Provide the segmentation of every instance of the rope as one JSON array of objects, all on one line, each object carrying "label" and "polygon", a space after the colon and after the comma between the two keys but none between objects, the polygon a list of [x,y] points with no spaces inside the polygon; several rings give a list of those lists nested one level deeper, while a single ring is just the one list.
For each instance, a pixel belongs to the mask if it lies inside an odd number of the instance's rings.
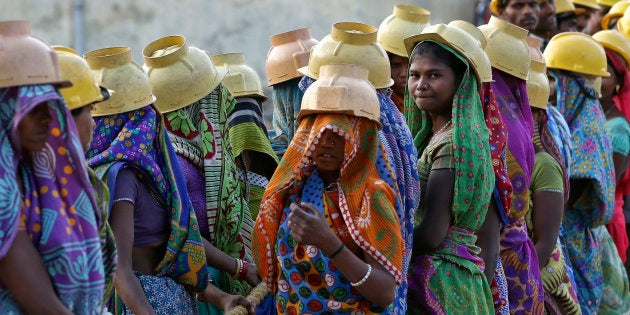
[{"label": "rope", "polygon": [[[247,297],[247,300],[253,303],[257,306],[264,298],[269,292],[269,291],[264,281],[260,282],[251,292]],[[249,313],[244,306],[238,305],[226,313],[226,315],[246,315]]]}]

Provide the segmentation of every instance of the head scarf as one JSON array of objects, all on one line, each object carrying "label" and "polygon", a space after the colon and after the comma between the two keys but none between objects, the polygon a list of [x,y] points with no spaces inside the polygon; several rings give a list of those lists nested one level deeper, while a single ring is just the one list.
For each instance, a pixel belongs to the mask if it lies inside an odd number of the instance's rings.
[{"label": "head scarf", "polygon": [[293,137],[297,129],[296,119],[300,109],[300,106],[303,95],[303,90],[298,85],[301,78],[297,78],[279,83],[272,86],[272,99],[274,107],[273,120],[272,119],[273,128],[270,134],[271,145],[280,160],[281,159]]},{"label": "head scarf", "polygon": [[157,276],[167,276],[200,292],[207,286],[207,270],[205,266],[205,252],[200,236],[196,217],[192,208],[180,168],[163,124],[162,117],[151,104],[133,111],[95,118],[96,126],[93,140],[87,153],[90,165],[98,176],[105,181],[111,191],[115,191],[116,177],[124,167],[131,167],[140,172],[147,178],[151,180],[149,184],[157,193],[163,202],[167,211],[171,216],[171,229],[165,254],[155,271]]},{"label": "head scarf", "polygon": [[529,209],[529,188],[534,162],[535,153],[532,142],[534,130],[534,125],[531,110],[527,96],[526,81],[515,77],[499,70],[492,68],[494,82],[490,83],[495,96],[501,115],[509,133],[507,141],[508,145],[508,152],[507,156],[509,176],[513,187],[513,193],[512,206],[510,210],[510,218],[522,218]]},{"label": "head scarf", "polygon": [[[400,233],[400,226],[392,202],[388,202],[386,197],[372,198],[377,186],[383,186],[378,168],[388,167],[386,163],[376,161],[380,144],[376,143],[378,129],[375,123],[363,118],[338,114],[318,114],[304,117],[265,193],[253,236],[254,251],[260,274],[269,287],[275,290],[277,283],[275,283],[279,271],[277,267],[278,233],[280,227],[286,219],[285,215],[289,205],[302,192],[306,182],[314,173],[314,167],[311,155],[322,133],[328,128],[345,138],[344,160],[338,181],[339,191],[339,202],[336,206],[341,213],[354,242],[366,253],[374,258],[393,275],[398,284],[402,278],[402,262],[404,245]],[[321,202],[323,183],[320,179],[316,188],[321,194],[301,196],[303,202],[312,197]]]},{"label": "head scarf", "polygon": [[582,215],[588,226],[595,227],[610,221],[614,210],[614,169],[612,161],[612,150],[605,126],[605,117],[599,104],[594,88],[585,86],[583,77],[552,69],[549,73],[556,79],[557,101],[557,108],[564,117],[571,132],[574,148],[570,179],[590,179],[594,181],[593,190],[589,200],[592,204],[584,209]]},{"label": "head scarf", "polygon": [[499,210],[499,214],[503,225],[507,225],[507,220],[511,207],[513,188],[508,173],[506,156],[508,131],[502,117],[494,95],[492,91],[490,83],[483,83],[481,93],[485,122],[489,132],[489,142],[492,160],[492,164],[495,176],[495,184],[494,197]]},{"label": "head scarf", "polygon": [[[379,150],[379,155],[384,159],[388,160],[395,172],[395,178],[391,178],[390,174],[383,172],[384,168],[379,168],[381,178],[395,190],[397,196],[396,207],[405,244],[405,252],[403,256],[403,274],[407,273],[411,257],[415,213],[420,199],[420,191],[417,167],[417,151],[413,143],[413,138],[402,114],[390,98],[392,92],[390,88],[377,89],[380,107],[380,120],[382,127],[378,134],[379,139],[382,146]],[[397,294],[393,304],[394,313],[401,314],[406,314],[407,280],[404,276],[402,282],[397,288]],[[300,90],[304,91],[316,80],[304,75],[299,84]]]},{"label": "head scarf", "polygon": [[[619,88],[613,98],[616,106],[623,114],[626,119],[630,120],[630,73],[624,60],[615,52],[606,48],[605,50],[608,59],[613,67],[619,81]],[[617,187],[624,195],[630,194],[630,166],[624,174]]]},{"label": "head scarf", "polygon": [[[178,110],[165,114],[165,122],[169,136],[172,141],[175,152],[189,160],[201,170],[205,181],[205,211],[197,211],[200,220],[207,220],[209,230],[200,232],[210,237],[209,241],[221,251],[233,257],[245,259],[251,262],[251,235],[253,227],[253,222],[245,197],[239,188],[237,168],[235,164],[233,147],[230,141],[228,121],[228,113],[234,110],[236,102],[225,85],[219,84],[213,91],[198,101]],[[233,294],[245,294],[250,289],[247,284],[224,276],[220,287]]]},{"label": "head scarf", "polygon": [[[15,238],[19,222],[23,222],[33,244],[38,251],[59,299],[74,313],[92,314],[98,313],[103,300],[104,272],[98,228],[101,220],[83,157],[83,152],[73,119],[57,90],[51,85],[28,85],[0,89],[0,259],[5,257]],[[49,126],[49,134],[44,148],[30,156],[30,164],[21,149],[17,125],[40,103],[46,103],[52,119]],[[7,291],[0,288],[0,313],[20,312]],[[25,191],[22,197],[17,179],[19,175]]]},{"label": "head scarf", "polygon": [[572,143],[570,130],[564,118],[554,105],[549,104],[547,108],[548,123],[547,126],[554,139],[557,147],[560,151],[562,158],[564,167],[567,174],[571,174],[572,154],[573,145]]},{"label": "head scarf", "polygon": [[236,100],[235,106],[228,113],[228,117],[229,139],[232,145],[234,158],[238,158],[246,150],[250,151],[252,161],[250,169],[245,169],[246,165],[243,162],[243,169],[239,168],[239,180],[244,188],[244,194],[246,194],[249,208],[252,218],[256,218],[259,208],[261,199],[269,180],[273,174],[278,163],[278,159],[272,148],[266,132],[266,128],[263,122],[263,111],[261,102],[257,99],[248,97],[241,97]]},{"label": "head scarf", "polygon": [[[453,150],[455,165],[455,177],[453,201],[453,222],[456,226],[470,230],[477,230],[484,221],[489,202],[495,183],[491,152],[489,144],[489,133],[485,123],[482,104],[477,87],[477,79],[470,69],[468,62],[451,48],[443,44],[435,42],[440,46],[453,54],[466,65],[467,69],[453,98],[452,120],[453,126]],[[412,95],[408,93],[406,101],[406,111],[407,121],[412,122],[414,126],[413,130],[419,131],[415,138],[420,146],[418,152],[423,152],[432,135],[431,118],[427,112],[419,109],[415,104]],[[459,222],[465,217],[469,217],[471,213],[477,214],[475,222]]]}]

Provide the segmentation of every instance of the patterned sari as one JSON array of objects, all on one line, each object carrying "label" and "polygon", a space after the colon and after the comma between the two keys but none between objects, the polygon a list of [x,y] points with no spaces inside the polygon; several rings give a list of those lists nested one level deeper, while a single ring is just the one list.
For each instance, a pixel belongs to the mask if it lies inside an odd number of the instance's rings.
[{"label": "patterned sari", "polygon": [[[396,107],[390,97],[392,89],[376,89],[380,104],[380,121],[383,127],[378,134],[381,145],[378,154],[383,155],[389,160],[395,172],[394,179],[386,172],[381,172],[382,168],[378,168],[382,179],[397,192],[396,209],[401,226],[402,235],[405,242],[405,252],[403,258],[403,271],[405,275],[408,271],[408,267],[410,262],[413,237],[414,217],[420,197],[420,192],[417,168],[417,151],[413,143],[413,137],[406,123],[405,118]],[[393,307],[394,314],[406,314],[407,278],[403,277],[402,283],[397,288],[397,292]],[[310,78],[305,76],[300,82],[300,88],[305,91],[314,81]]]},{"label": "patterned sari", "polygon": [[532,142],[534,130],[534,124],[526,90],[526,82],[499,70],[493,68],[493,75],[492,90],[496,98],[503,120],[507,127],[509,133],[508,138],[507,166],[509,175],[513,188],[513,197],[507,225],[502,232],[501,239],[501,257],[508,284],[510,312],[524,312],[524,314],[540,314],[543,310],[544,295],[535,247],[528,235],[527,227],[524,218],[529,210],[529,186],[534,163],[534,148]]},{"label": "patterned sari", "polygon": [[89,165],[93,168],[98,177],[106,183],[110,191],[115,191],[115,185],[118,173],[125,167],[131,167],[151,180],[147,185],[155,190],[159,198],[164,202],[165,208],[170,215],[170,235],[168,239],[165,255],[154,271],[153,276],[171,278],[190,289],[196,291],[201,291],[206,288],[208,278],[205,261],[205,251],[202,243],[196,218],[191,206],[179,165],[174,162],[175,155],[163,124],[162,117],[151,104],[133,111],[95,118],[96,126],[93,140],[87,153]]},{"label": "patterned sari", "polygon": [[[202,99],[181,109],[165,114],[165,124],[174,149],[179,158],[184,158],[197,168],[191,171],[203,175],[204,207],[200,209],[194,209],[198,219],[203,222],[201,234],[218,249],[232,257],[251,261],[251,236],[253,225],[246,199],[239,187],[238,172],[234,159],[234,153],[228,130],[228,113],[233,111],[236,104],[235,100],[223,84],[219,84],[215,89]],[[223,272],[218,286],[228,293],[245,295],[251,290],[247,283],[231,279],[227,273]]]},{"label": "patterned sari", "polygon": [[[482,103],[477,88],[477,81],[464,58],[445,45],[438,44],[456,56],[468,67],[453,98],[452,120],[453,124],[452,129],[433,138],[430,118],[427,112],[420,110],[413,102],[409,93],[406,103],[406,114],[411,130],[416,130],[415,143],[422,155],[419,161],[420,177],[426,182],[432,165],[421,162],[430,162],[436,151],[450,152],[444,156],[450,156],[455,175],[453,196],[451,225],[443,242],[437,249],[430,253],[413,255],[409,275],[409,291],[407,299],[410,314],[430,313],[435,314],[488,314],[494,312],[491,291],[483,271],[484,261],[478,256],[480,249],[475,245],[476,239],[474,233],[484,222],[495,184],[488,129],[485,123]],[[426,203],[421,199],[416,222],[421,221],[425,210]]]},{"label": "patterned sari", "polygon": [[[104,266],[99,230],[102,222],[83,158],[83,152],[73,119],[57,90],[51,85],[30,85],[0,89],[0,258],[4,258],[14,241],[19,225],[23,225],[49,274],[52,285],[59,299],[73,314],[99,314],[102,306],[105,282]],[[41,103],[46,103],[52,120],[49,126],[49,134],[44,148],[32,154],[30,164],[19,146],[18,125],[26,115]],[[0,285],[0,314],[22,313],[11,293]],[[18,176],[22,179],[23,196],[17,180]]]},{"label": "patterned sari", "polygon": [[[328,216],[329,224],[349,249],[359,256],[370,255],[391,273],[397,284],[402,280],[402,265],[404,245],[400,232],[400,226],[394,205],[396,197],[391,187],[380,179],[382,171],[394,175],[387,160],[378,156],[377,128],[375,123],[364,118],[337,114],[319,114],[305,116],[265,193],[253,235],[255,256],[260,274],[276,297],[276,308],[279,313],[304,313],[361,311],[367,313],[390,313],[386,309],[374,305],[351,286],[349,280],[337,271],[333,263],[316,247],[298,243],[290,234],[287,225],[290,203],[299,201],[311,203]],[[314,167],[311,155],[321,135],[327,128],[345,138],[344,161],[342,165],[336,193],[325,193],[323,182]]]},{"label": "patterned sari", "polygon": [[611,220],[614,210],[614,171],[611,145],[606,135],[605,118],[593,87],[586,87],[584,78],[578,75],[556,70],[550,70],[550,75],[554,76],[557,93],[557,108],[564,117],[571,131],[574,148],[572,153],[571,180],[580,180],[580,186],[571,189],[582,188],[582,193],[572,203],[568,204],[564,214],[562,235],[574,273],[578,297],[583,314],[594,314],[598,312],[603,290],[602,258],[601,239],[592,229],[602,225]]}]

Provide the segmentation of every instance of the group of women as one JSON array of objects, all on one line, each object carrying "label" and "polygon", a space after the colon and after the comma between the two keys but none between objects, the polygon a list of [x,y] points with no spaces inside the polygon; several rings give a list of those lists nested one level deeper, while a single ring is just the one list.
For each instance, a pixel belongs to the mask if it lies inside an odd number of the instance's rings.
[{"label": "group of women", "polygon": [[[267,131],[261,117],[264,97],[258,78],[246,79],[242,55],[212,55],[188,43],[183,36],[165,36],[144,46],[144,67],[133,62],[129,47],[107,47],[79,55],[68,47],[48,45],[31,35],[27,21],[0,22],[1,45],[0,72],[9,74],[0,81],[0,226],[0,313],[45,314],[219,314],[225,311],[266,314],[376,314],[622,314],[630,311],[630,288],[623,264],[628,244],[624,225],[611,218],[623,215],[630,141],[627,102],[630,41],[614,29],[595,34],[561,33],[551,38],[544,51],[522,28],[495,17],[478,27],[463,20],[429,26],[427,10],[399,4],[379,28],[359,22],[340,22],[319,42],[304,28],[272,36],[266,71],[274,105],[273,129]],[[269,293],[258,307],[244,297],[256,287]]]}]

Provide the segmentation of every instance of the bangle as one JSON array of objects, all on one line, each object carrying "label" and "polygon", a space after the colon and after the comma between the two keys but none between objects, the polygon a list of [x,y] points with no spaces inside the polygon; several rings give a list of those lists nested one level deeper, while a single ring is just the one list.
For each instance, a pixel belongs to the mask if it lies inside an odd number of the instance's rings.
[{"label": "bangle", "polygon": [[356,287],[361,285],[365,283],[369,277],[371,273],[372,269],[372,267],[369,263],[368,265],[367,263],[368,269],[366,273],[362,279],[358,282],[354,283],[350,283],[350,284],[352,287]]},{"label": "bangle", "polygon": [[332,254],[328,256],[329,259],[333,259],[336,256],[342,251],[345,246],[343,242],[342,242],[339,248],[334,252]]},{"label": "bangle", "polygon": [[236,258],[235,260],[236,264],[236,270],[234,272],[231,276],[231,278],[236,279],[239,275],[243,267],[242,268],[242,263],[241,259]]},{"label": "bangle", "polygon": [[244,279],[246,275],[248,270],[249,264],[247,261],[243,260],[241,260],[241,265],[242,267],[240,271],[238,276],[238,280],[240,280]]}]

